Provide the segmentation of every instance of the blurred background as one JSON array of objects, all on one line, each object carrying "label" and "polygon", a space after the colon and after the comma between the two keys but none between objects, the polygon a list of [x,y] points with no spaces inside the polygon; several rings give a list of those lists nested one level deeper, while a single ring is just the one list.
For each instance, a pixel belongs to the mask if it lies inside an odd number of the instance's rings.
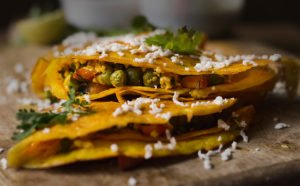
[{"label": "blurred background", "polygon": [[94,31],[101,34],[113,34],[122,33],[130,30],[132,19],[138,15],[145,15],[154,26],[176,29],[181,26],[187,25],[199,30],[207,32],[210,39],[237,39],[251,41],[256,41],[300,55],[300,15],[299,13],[300,1],[294,0],[150,0],[39,0],[11,0],[6,2],[1,6],[0,17],[0,41],[2,46],[10,44],[14,45],[37,44],[47,45],[58,42],[63,38],[72,33],[79,31]]}]

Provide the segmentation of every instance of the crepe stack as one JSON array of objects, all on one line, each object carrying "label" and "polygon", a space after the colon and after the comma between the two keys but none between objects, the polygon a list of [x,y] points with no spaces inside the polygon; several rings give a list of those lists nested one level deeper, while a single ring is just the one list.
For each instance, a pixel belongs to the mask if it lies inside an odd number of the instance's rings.
[{"label": "crepe stack", "polygon": [[226,56],[205,50],[203,42],[197,45],[196,52],[191,53],[179,52],[156,45],[147,43],[148,38],[166,34],[165,30],[156,30],[151,32],[110,37],[97,37],[92,34],[79,33],[64,40],[61,45],[54,47],[52,51],[38,60],[32,74],[32,87],[34,92],[41,96],[45,96],[45,90],[58,100],[67,100],[72,87],[78,99],[90,102],[88,107],[93,112],[70,120],[67,124],[54,123],[47,130],[40,128],[11,148],[8,155],[9,165],[13,167],[38,168],[47,168],[82,161],[101,159],[116,157],[123,157],[137,159],[148,159],[160,157],[192,154],[200,150],[207,151],[223,146],[235,140],[248,126],[252,122],[255,110],[253,105],[262,99],[273,88],[278,72],[276,61],[280,61],[280,55],[263,56],[247,55]]}]

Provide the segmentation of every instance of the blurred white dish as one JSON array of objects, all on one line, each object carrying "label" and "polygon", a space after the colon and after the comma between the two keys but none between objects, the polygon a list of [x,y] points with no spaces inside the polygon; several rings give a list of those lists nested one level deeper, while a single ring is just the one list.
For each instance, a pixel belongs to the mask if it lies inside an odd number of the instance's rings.
[{"label": "blurred white dish", "polygon": [[242,8],[245,0],[140,0],[140,5],[141,13],[145,15],[149,20],[150,22],[159,27],[167,27],[173,29],[183,26],[187,26],[192,27],[199,30],[204,31],[211,35],[217,35],[227,30],[235,23]]},{"label": "blurred white dish", "polygon": [[118,28],[122,28],[130,26],[133,17],[139,14],[138,7],[138,0],[61,0],[61,2],[65,15],[67,21],[71,24],[80,28],[87,29],[97,29]]}]

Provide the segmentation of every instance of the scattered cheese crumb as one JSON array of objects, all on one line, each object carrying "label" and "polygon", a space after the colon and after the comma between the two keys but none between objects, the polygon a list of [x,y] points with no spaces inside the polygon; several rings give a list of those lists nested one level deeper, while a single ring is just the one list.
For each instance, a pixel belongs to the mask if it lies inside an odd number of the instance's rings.
[{"label": "scattered cheese crumb", "polygon": [[179,94],[175,91],[172,99],[175,104],[183,107],[187,107],[188,105],[188,104],[181,102],[178,100]]},{"label": "scattered cheese crumb", "polygon": [[243,119],[240,123],[239,121],[239,126],[243,128],[246,128],[247,126],[247,124]]},{"label": "scattered cheese crumb", "polygon": [[275,62],[280,60],[281,59],[281,55],[279,54],[274,54],[269,57],[270,60]]},{"label": "scattered cheese crumb", "polygon": [[231,145],[232,150],[236,150],[237,148],[237,143],[238,142],[234,141],[233,142]]},{"label": "scattered cheese crumb", "polygon": [[256,153],[257,152],[261,150],[260,148],[255,148]]},{"label": "scattered cheese crumb", "polygon": [[84,95],[83,96],[84,100],[88,103],[90,103],[90,95],[86,94]]},{"label": "scattered cheese crumb", "polygon": [[130,177],[128,180],[128,185],[131,186],[136,186],[137,182],[137,181],[134,177]]},{"label": "scattered cheese crumb", "polygon": [[7,159],[3,158],[0,160],[0,163],[3,170],[7,169]]},{"label": "scattered cheese crumb", "polygon": [[2,148],[0,148],[0,153],[4,152],[4,149]]},{"label": "scattered cheese crumb", "polygon": [[228,148],[224,150],[221,154],[221,159],[224,161],[229,161],[227,160],[231,159],[232,153],[232,149],[230,148]]},{"label": "scattered cheese crumb", "polygon": [[248,141],[248,136],[246,135],[244,130],[241,130],[240,132],[240,136],[244,139],[242,140],[247,143]]},{"label": "scattered cheese crumb", "polygon": [[147,144],[144,149],[145,149],[144,159],[145,158],[146,159],[150,159],[152,157],[152,153],[153,149],[151,145],[149,144]]},{"label": "scattered cheese crumb", "polygon": [[116,144],[111,144],[110,148],[112,152],[117,152],[118,150],[118,145]]},{"label": "scattered cheese crumb", "polygon": [[218,136],[217,140],[220,141],[222,141],[222,136]]},{"label": "scattered cheese crumb", "polygon": [[17,74],[21,74],[24,70],[23,64],[18,63],[18,65],[17,63],[14,67],[14,69]]},{"label": "scattered cheese crumb", "polygon": [[218,119],[217,123],[218,127],[218,128],[222,128],[227,131],[228,130],[230,129],[230,125],[229,125],[224,121],[222,119]]},{"label": "scattered cheese crumb", "polygon": [[50,129],[49,128],[45,128],[41,131],[46,134],[50,133]]},{"label": "scattered cheese crumb", "polygon": [[279,129],[288,128],[291,126],[285,123],[277,123],[274,127],[275,129]]},{"label": "scattered cheese crumb", "polygon": [[217,96],[213,101],[214,104],[219,105],[224,105],[222,104],[226,103],[227,99],[223,99],[221,96]]}]

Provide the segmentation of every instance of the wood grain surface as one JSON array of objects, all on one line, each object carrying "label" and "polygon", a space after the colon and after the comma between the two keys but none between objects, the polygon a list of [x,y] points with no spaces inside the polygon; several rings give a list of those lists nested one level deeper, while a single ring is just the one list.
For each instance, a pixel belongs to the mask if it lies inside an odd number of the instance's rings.
[{"label": "wood grain surface", "polygon": [[[117,162],[112,159],[99,161],[83,162],[47,170],[16,170],[9,168],[5,170],[0,169],[0,186],[29,186],[33,185],[52,186],[69,186],[86,185],[90,186],[109,185],[127,185],[128,177],[133,176],[138,181],[137,185],[149,186],[152,185],[200,185],[300,185],[300,101],[299,96],[295,101],[290,101],[283,95],[271,94],[263,104],[258,108],[256,121],[247,133],[250,139],[249,143],[245,143],[239,140],[238,149],[234,152],[233,157],[230,161],[223,162],[219,156],[213,157],[212,162],[215,167],[211,170],[205,170],[196,155],[192,155],[187,157],[181,157],[158,159],[145,162],[134,170],[126,171],[122,171],[117,168]],[[24,64],[27,70],[30,70],[37,57],[44,53],[48,48],[34,47],[26,47],[22,48],[1,48],[0,54],[0,147],[5,149],[0,158],[5,157],[8,149],[14,143],[10,138],[16,126],[15,113],[18,107],[17,102],[17,98],[32,96],[32,95],[13,94],[7,95],[5,90],[6,86],[5,78],[14,75],[14,64],[19,63]],[[220,51],[227,53],[268,53],[281,52],[253,43],[247,43],[227,41],[217,42],[210,43],[208,47]],[[291,126],[292,127],[280,130],[273,129],[276,122],[272,121],[275,117]]]}]

